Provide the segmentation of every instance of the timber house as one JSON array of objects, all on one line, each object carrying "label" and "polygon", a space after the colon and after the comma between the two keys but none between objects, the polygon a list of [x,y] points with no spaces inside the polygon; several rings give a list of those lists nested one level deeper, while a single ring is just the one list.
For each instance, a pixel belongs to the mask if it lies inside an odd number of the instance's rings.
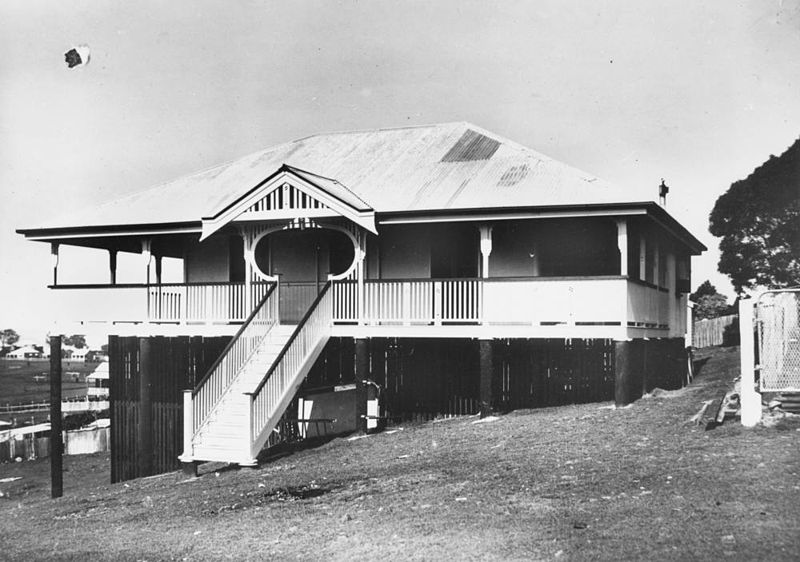
[{"label": "timber house", "polygon": [[[465,122],[439,125],[316,135],[281,145],[111,202],[81,217],[18,231],[30,240],[51,243],[54,260],[53,285],[64,301],[93,303],[75,320],[108,322],[112,411],[112,481],[170,469],[179,462],[223,461],[253,466],[261,450],[293,431],[304,435],[372,428],[379,422],[606,400],[627,404],[655,386],[674,388],[686,383],[687,294],[690,289],[690,260],[707,249],[656,202],[632,199],[602,180]],[[61,244],[96,248],[109,253],[109,282],[92,285],[58,284],[58,254]],[[140,253],[146,284],[116,284],[116,261],[119,252]],[[162,257],[183,260],[183,283],[162,283]]]}]

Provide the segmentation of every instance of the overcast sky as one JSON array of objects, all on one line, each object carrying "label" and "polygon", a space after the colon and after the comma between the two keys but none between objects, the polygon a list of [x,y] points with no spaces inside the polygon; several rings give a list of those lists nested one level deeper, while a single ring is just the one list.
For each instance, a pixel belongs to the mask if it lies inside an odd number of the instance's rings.
[{"label": "overcast sky", "polygon": [[[662,176],[672,188],[667,208],[712,250],[694,261],[694,287],[707,278],[730,295],[728,281],[716,272],[718,241],[707,233],[707,219],[716,197],[771,156],[783,152],[800,134],[800,4],[796,1],[575,2],[401,1],[99,2],[95,1],[45,2],[4,0],[0,5],[0,289],[0,328],[11,327],[38,342],[49,329],[50,249],[44,244],[25,241],[13,230],[36,225],[42,218],[101,202],[283,142],[319,132],[466,120],[626,188],[639,199],[655,199]],[[79,44],[91,46],[90,65],[69,70],[62,53]],[[64,274],[79,277],[87,262],[82,254],[63,253]],[[105,283],[105,253],[95,252],[101,269],[84,272]]]}]

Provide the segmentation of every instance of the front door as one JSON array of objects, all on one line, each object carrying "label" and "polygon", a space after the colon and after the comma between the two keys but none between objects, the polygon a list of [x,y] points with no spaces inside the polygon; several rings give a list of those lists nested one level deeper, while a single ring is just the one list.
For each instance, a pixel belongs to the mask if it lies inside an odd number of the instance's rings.
[{"label": "front door", "polygon": [[352,262],[354,252],[349,238],[341,232],[316,228],[300,230],[284,230],[273,233],[263,239],[264,249],[260,242],[255,254],[261,269],[279,278],[279,302],[281,323],[298,323],[308,310],[330,275],[344,271]]}]

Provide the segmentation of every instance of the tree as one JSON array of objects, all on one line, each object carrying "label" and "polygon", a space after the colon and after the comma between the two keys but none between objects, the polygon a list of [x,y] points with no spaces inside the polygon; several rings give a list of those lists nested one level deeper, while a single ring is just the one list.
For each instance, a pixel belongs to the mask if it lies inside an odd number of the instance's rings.
[{"label": "tree", "polygon": [[720,245],[721,255],[718,267],[719,271],[728,275],[735,289],[740,294],[744,288],[750,289],[760,286],[779,288],[800,284],[800,138],[779,157],[772,156],[745,179],[733,183],[727,191],[717,199],[709,218],[710,232],[715,236],[722,238]]},{"label": "tree", "polygon": [[4,329],[0,334],[0,338],[2,346],[3,347],[11,346],[19,340],[19,335],[15,330],[11,329]]},{"label": "tree", "polygon": [[715,286],[711,284],[711,283],[708,279],[701,284],[695,292],[691,293],[689,298],[693,302],[698,303],[701,297],[719,294]]},{"label": "tree", "polygon": [[62,335],[62,341],[65,345],[69,345],[79,349],[86,347],[85,336],[83,335],[72,335],[67,337]]},{"label": "tree", "polygon": [[715,318],[720,316],[724,316],[730,313],[730,307],[725,296],[721,294],[701,296],[694,308],[695,316],[698,320]]},{"label": "tree", "polygon": [[717,292],[716,287],[707,280],[699,286],[697,290],[690,295],[690,300],[696,303],[694,309],[694,314],[695,318],[700,320],[714,318],[732,313],[726,296]]}]

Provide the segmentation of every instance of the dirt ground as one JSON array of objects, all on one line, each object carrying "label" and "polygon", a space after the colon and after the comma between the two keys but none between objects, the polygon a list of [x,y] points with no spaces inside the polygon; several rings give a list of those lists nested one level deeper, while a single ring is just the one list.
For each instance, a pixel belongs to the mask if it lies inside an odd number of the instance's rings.
[{"label": "dirt ground", "polygon": [[[703,365],[691,387],[675,392],[659,392],[617,411],[608,403],[519,411],[482,423],[468,417],[408,426],[357,439],[343,438],[269,459],[253,470],[207,466],[199,478],[191,479],[178,472],[110,486],[107,455],[66,457],[65,497],[49,500],[49,462],[0,464],[0,558],[12,560],[51,559],[82,560],[222,560],[226,559],[327,560],[643,560],[797,560],[800,543],[800,417],[771,417],[768,424],[746,430],[734,419],[712,430],[686,423],[706,399],[720,400],[738,368],[738,349],[715,349],[699,357]],[[716,401],[706,418],[715,414]]]}]

